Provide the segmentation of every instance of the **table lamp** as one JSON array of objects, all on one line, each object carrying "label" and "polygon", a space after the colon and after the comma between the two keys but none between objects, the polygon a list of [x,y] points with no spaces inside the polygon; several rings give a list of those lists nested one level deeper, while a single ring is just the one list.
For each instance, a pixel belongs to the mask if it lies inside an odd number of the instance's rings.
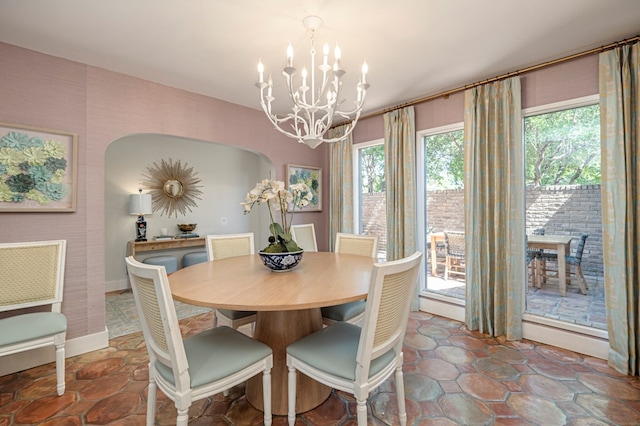
[{"label": "table lamp", "polygon": [[140,189],[138,194],[133,194],[129,195],[129,214],[138,216],[136,223],[136,241],[147,241],[146,235],[147,227],[147,223],[144,218],[144,214],[152,214],[152,196],[149,194],[142,194],[142,190]]}]

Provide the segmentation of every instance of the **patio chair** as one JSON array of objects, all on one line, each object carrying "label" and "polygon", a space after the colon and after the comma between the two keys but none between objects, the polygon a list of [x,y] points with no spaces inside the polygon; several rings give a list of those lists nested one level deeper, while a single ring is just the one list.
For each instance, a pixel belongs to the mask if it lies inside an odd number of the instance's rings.
[{"label": "patio chair", "polygon": [[131,256],[126,258],[127,268],[149,358],[149,378],[146,425],[151,426],[155,424],[157,387],[175,404],[177,411],[176,425],[186,426],[188,422],[188,412],[192,402],[223,392],[257,375],[262,371],[264,411],[264,425],[271,425],[271,369],[273,365],[273,355],[270,347],[228,327],[222,326],[209,329],[183,340],[181,334],[166,271],[162,266],[143,264]]},{"label": "patio chair", "polygon": [[49,241],[0,244],[0,312],[5,312],[35,307],[50,305],[49,312],[38,312],[18,313],[0,320],[0,357],[19,353],[39,348],[55,346],[56,382],[56,390],[59,397],[65,393],[65,342],[67,326],[67,319],[61,312],[63,292],[66,251],[66,240],[61,240]]},{"label": "patio chair", "polygon": [[458,274],[464,276],[466,275],[465,270],[465,237],[464,232],[458,231],[444,231],[446,256],[445,263],[445,270],[444,279],[449,280],[449,274]]},{"label": "patio chair", "polygon": [[[362,235],[343,233],[336,233],[335,253],[351,254],[376,258],[378,247],[378,235]],[[345,321],[353,324],[357,323],[364,318],[365,304],[365,300],[359,300],[354,302],[350,302],[338,305],[321,308],[323,323],[329,325],[335,322]]]},{"label": "patio chair", "polygon": [[[576,249],[575,255],[565,255],[565,261],[567,265],[567,273],[568,279],[572,273],[575,275],[579,285],[582,294],[587,294],[588,286],[583,274],[581,266],[582,258],[586,241],[588,237],[589,233],[582,233]],[[548,264],[549,262],[557,264],[558,260],[558,255],[554,252],[544,252],[540,255],[539,259],[542,263],[539,268],[543,282],[546,282],[546,278],[549,272],[556,271],[557,275],[557,269],[549,269]],[[570,280],[569,278],[566,283],[570,284]]]},{"label": "patio chair", "polygon": [[303,338],[288,346],[286,358],[288,369],[288,422],[290,426],[295,424],[297,371],[334,389],[353,394],[357,402],[357,426],[367,426],[367,401],[369,394],[395,372],[395,387],[400,425],[406,425],[407,417],[405,408],[402,347],[408,321],[408,317],[422,259],[422,253],[417,252],[407,258],[373,265],[362,328],[346,322],[338,322]]},{"label": "patio chair", "polygon": [[[238,256],[255,254],[254,237],[254,233],[243,233],[241,234],[231,234],[207,235],[206,238],[207,257],[209,261],[218,260]],[[214,317],[214,327],[221,325],[225,325],[235,329],[247,324],[254,324],[256,320],[256,311],[243,311],[224,309],[216,309]]]},{"label": "patio chair", "polygon": [[292,238],[300,248],[307,252],[318,252],[315,230],[313,222],[308,224],[294,225],[291,226],[291,234]]}]

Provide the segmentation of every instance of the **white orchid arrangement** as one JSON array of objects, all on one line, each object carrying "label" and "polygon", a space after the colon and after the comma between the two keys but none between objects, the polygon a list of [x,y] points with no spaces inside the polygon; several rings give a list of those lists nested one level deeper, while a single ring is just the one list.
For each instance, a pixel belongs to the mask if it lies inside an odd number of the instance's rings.
[{"label": "white orchid arrangement", "polygon": [[[240,203],[244,209],[244,214],[249,214],[255,205],[266,204],[268,208],[270,217],[270,228],[269,246],[264,249],[263,252],[279,253],[284,252],[291,252],[300,250],[295,241],[292,240],[290,229],[293,222],[293,217],[296,209],[301,209],[309,204],[313,198],[313,194],[307,184],[303,183],[291,184],[288,190],[285,186],[285,183],[281,181],[265,179],[260,182],[248,193],[244,202]],[[280,213],[280,222],[277,221],[274,215],[274,211]],[[288,218],[287,212],[289,204],[293,206]]]}]

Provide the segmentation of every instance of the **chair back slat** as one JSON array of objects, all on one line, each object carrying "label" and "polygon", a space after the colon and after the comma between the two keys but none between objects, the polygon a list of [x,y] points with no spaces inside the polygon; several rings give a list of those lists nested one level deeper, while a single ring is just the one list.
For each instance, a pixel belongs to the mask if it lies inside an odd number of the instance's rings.
[{"label": "chair back slat", "polygon": [[397,333],[401,326],[402,316],[398,313],[402,313],[409,295],[408,293],[412,291],[411,279],[413,275],[413,270],[408,270],[401,273],[385,275],[384,280],[379,311],[375,329],[375,335],[373,343],[374,348],[383,345]]},{"label": "chair back slat", "polygon": [[412,299],[415,292],[422,256],[422,252],[417,252],[410,256],[399,260],[382,263],[376,263],[373,267],[372,277],[366,303],[365,313],[357,356],[357,363],[356,380],[368,377],[371,361],[394,347],[397,354],[401,353]]},{"label": "chair back slat", "polygon": [[337,233],[336,235],[335,252],[343,254],[351,254],[376,258],[378,249],[378,235],[361,235],[342,233]]},{"label": "chair back slat", "polygon": [[176,387],[188,387],[189,377],[187,361],[174,303],[171,294],[167,274],[163,266],[144,264],[130,256],[126,258],[127,269],[136,303],[137,311],[151,363],[158,361],[172,368],[174,373]]},{"label": "chair back slat", "polygon": [[581,233],[581,238],[576,249],[576,253],[575,256],[578,261],[581,261],[582,259],[584,249],[586,242],[587,237],[588,239],[588,233]]},{"label": "chair back slat", "polygon": [[168,357],[168,346],[162,321],[162,315],[161,315],[153,279],[145,278],[134,275],[132,279],[136,282],[134,286],[137,290],[137,294],[143,314],[140,318],[146,323],[152,339],[160,349],[162,349]]},{"label": "chair back slat", "polygon": [[318,252],[314,223],[309,224],[293,225],[291,227],[291,232],[292,238],[297,244],[300,248],[307,252]]},{"label": "chair back slat", "polygon": [[52,305],[52,312],[60,312],[63,293],[65,259],[66,253],[66,241],[62,240],[20,243],[8,243],[0,244],[0,311],[6,311],[45,305]]},{"label": "chair back slat", "polygon": [[236,234],[206,235],[206,242],[208,260],[218,260],[232,257],[255,254],[254,239],[254,233],[245,233],[241,234]]},{"label": "chair back slat", "polygon": [[465,254],[465,237],[464,232],[456,231],[444,231],[445,243],[445,247],[448,255],[455,257],[464,258]]}]

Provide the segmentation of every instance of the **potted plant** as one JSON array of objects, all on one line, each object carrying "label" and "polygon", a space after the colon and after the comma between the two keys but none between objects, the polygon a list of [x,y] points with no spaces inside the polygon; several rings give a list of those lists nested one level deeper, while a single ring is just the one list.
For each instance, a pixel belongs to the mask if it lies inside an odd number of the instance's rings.
[{"label": "potted plant", "polygon": [[[300,209],[308,205],[313,197],[311,190],[305,183],[292,184],[288,190],[285,186],[285,182],[266,179],[259,182],[247,195],[245,201],[241,203],[244,209],[244,214],[249,214],[255,205],[266,204],[269,212],[270,222],[269,231],[270,229],[269,245],[259,252],[266,265],[274,270],[290,270],[299,262],[302,255],[302,250],[292,238],[290,230],[296,209]],[[292,206],[290,214],[287,215],[288,205]]]}]

